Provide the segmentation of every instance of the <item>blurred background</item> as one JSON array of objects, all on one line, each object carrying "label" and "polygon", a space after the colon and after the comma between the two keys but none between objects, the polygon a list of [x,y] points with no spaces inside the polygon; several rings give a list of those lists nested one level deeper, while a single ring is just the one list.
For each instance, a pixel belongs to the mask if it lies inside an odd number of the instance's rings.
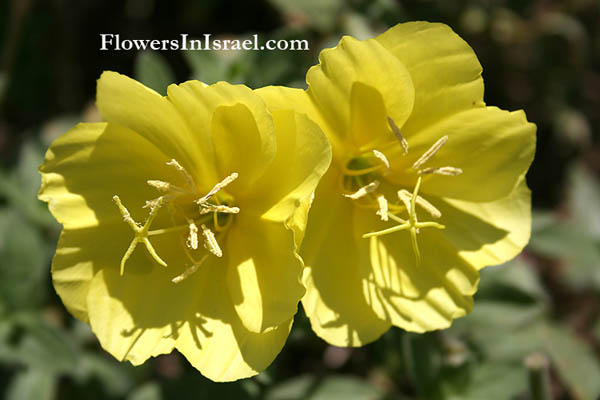
[{"label": "blurred background", "polygon": [[[57,0],[0,0],[0,396],[10,400],[95,399],[159,400],[164,399],[345,399],[597,399],[600,394],[600,94],[600,2],[596,0],[406,0],[263,0],[259,1]],[[445,22],[471,44],[483,64],[487,103],[511,110],[523,109],[538,128],[537,154],[527,180],[533,191],[534,217],[532,241],[520,257],[506,265],[484,270],[473,313],[443,331],[416,336],[394,328],[376,342],[359,349],[335,348],[315,337],[302,310],[298,314],[288,342],[274,363],[257,377],[230,384],[215,384],[204,378],[177,353],[152,359],[139,368],[118,362],[102,351],[88,326],[71,318],[52,289],[49,268],[60,228],[36,196],[41,181],[37,169],[50,142],[78,122],[98,120],[94,105],[96,78],[106,69],[130,75],[163,94],[168,84],[195,78],[210,83],[221,79],[256,87],[273,84],[303,87],[306,70],[316,62],[319,50],[335,45],[343,33],[367,39],[402,21],[423,20]],[[118,33],[123,38],[174,39],[184,32],[195,38],[211,32],[214,38],[236,38],[258,33],[262,39],[308,39],[311,51],[182,52],[100,51],[100,33]]]}]

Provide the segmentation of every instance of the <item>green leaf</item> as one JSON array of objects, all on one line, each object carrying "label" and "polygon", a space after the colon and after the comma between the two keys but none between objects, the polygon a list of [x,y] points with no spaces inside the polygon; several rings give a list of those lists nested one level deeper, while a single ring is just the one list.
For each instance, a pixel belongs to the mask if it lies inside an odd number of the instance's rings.
[{"label": "green leaf", "polygon": [[219,51],[203,51],[190,50],[186,51],[183,51],[183,55],[189,66],[192,71],[191,79],[199,80],[209,85],[217,82],[227,80],[228,82],[231,72],[231,65],[238,54],[231,54],[227,58]]},{"label": "green leaf", "polygon": [[570,213],[573,219],[575,224],[580,230],[588,233],[593,237],[600,240],[600,182],[586,168],[581,165],[576,165],[571,171],[569,175],[569,197],[568,195]]},{"label": "green leaf", "polygon": [[305,375],[297,377],[282,382],[276,385],[272,386],[265,397],[265,400],[297,400],[306,399],[309,393],[316,383],[315,377],[310,375]]},{"label": "green leaf", "polygon": [[17,373],[7,389],[6,400],[51,400],[55,398],[57,386],[57,377],[47,372],[40,370],[31,368]]},{"label": "green leaf", "polygon": [[97,379],[101,383],[104,390],[112,397],[123,397],[133,387],[132,366],[126,363],[122,363],[104,354],[98,354],[87,351],[80,355],[77,372],[74,377],[81,383],[93,378]]},{"label": "green leaf", "polygon": [[29,313],[19,313],[4,322],[10,326],[9,331],[0,336],[0,360],[5,362],[23,365],[50,373],[66,373],[75,371],[77,363],[77,356],[75,350],[71,345],[68,338],[64,332],[50,326],[42,320],[41,315]]},{"label": "green leaf", "polygon": [[579,400],[596,399],[600,396],[600,366],[594,354],[593,350],[578,337],[563,327],[549,324],[542,331],[540,337],[543,341],[547,352],[550,356],[552,360],[556,370],[574,398]]},{"label": "green leaf", "polygon": [[152,51],[143,51],[137,54],[134,74],[137,80],[161,94],[166,95],[168,85],[169,85],[175,81],[174,75],[165,59],[159,53]]},{"label": "green leaf", "polygon": [[150,382],[142,385],[134,390],[127,398],[127,400],[160,400],[163,398],[159,384],[155,382]]},{"label": "green leaf", "polygon": [[485,268],[481,273],[481,278],[478,293],[478,299],[487,299],[494,298],[500,300],[519,300],[523,297],[531,301],[547,301],[549,297],[533,268],[524,258],[518,258],[503,265]]},{"label": "green leaf", "polygon": [[34,228],[18,214],[8,209],[0,209],[0,262],[0,301],[6,310],[30,309],[39,306],[44,300],[46,293],[46,281],[48,274],[47,266],[48,262],[48,250],[38,230]]},{"label": "green leaf", "polygon": [[366,381],[357,377],[355,378],[347,376],[333,376],[327,377],[320,381],[318,385],[312,393],[305,399],[310,400],[375,400],[383,398],[383,394],[375,387]]},{"label": "green leaf", "polygon": [[522,363],[497,363],[485,362],[472,367],[468,376],[468,380],[460,385],[456,385],[451,382],[443,382],[444,400],[501,400],[512,399],[527,390],[527,372]]}]

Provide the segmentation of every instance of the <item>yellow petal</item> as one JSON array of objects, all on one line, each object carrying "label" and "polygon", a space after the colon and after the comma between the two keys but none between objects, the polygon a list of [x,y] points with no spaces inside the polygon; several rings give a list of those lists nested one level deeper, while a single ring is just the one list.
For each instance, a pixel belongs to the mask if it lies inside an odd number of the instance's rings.
[{"label": "yellow petal", "polygon": [[260,125],[248,107],[243,102],[232,105],[222,105],[216,108],[212,118],[211,130],[218,168],[222,177],[226,177],[235,172],[239,174],[239,179],[228,187],[228,192],[239,198],[244,197],[249,192],[253,192],[255,183],[263,174],[275,156],[276,146],[274,129],[270,118],[268,124]]},{"label": "yellow petal", "polygon": [[290,111],[274,111],[273,115],[277,136],[277,155],[266,172],[254,186],[254,192],[251,198],[244,200],[250,203],[247,208],[262,215],[263,219],[274,221],[285,222],[290,219],[303,200],[309,199],[314,192],[319,181],[329,166],[331,159],[331,149],[326,137],[316,124],[303,115]]},{"label": "yellow petal", "polygon": [[304,272],[303,281],[306,287],[306,294],[302,300],[303,307],[311,322],[312,329],[319,336],[331,344],[339,346],[360,346],[375,340],[390,328],[390,323],[378,317],[372,309],[371,299],[365,297],[363,291],[364,269],[360,264],[359,258],[360,248],[367,246],[367,241],[353,235],[352,200],[342,196],[337,189],[337,171],[333,165],[331,170],[325,176],[316,194],[310,213],[309,223],[301,252],[307,266]]},{"label": "yellow petal", "polygon": [[335,48],[322,51],[319,57],[320,64],[313,67],[307,72],[308,93],[316,106],[328,122],[329,127],[322,127],[328,136],[335,136],[335,140],[361,145],[385,137],[389,141],[393,140],[393,134],[386,124],[387,120],[383,119],[380,124],[385,128],[376,130],[372,127],[368,131],[363,124],[353,120],[351,114],[356,110],[363,110],[362,120],[368,117],[368,113],[372,108],[371,102],[374,97],[382,108],[381,114],[392,118],[398,126],[402,126],[411,113],[414,99],[414,88],[410,75],[401,62],[376,41],[372,39],[361,41],[345,36]]},{"label": "yellow petal", "polygon": [[[449,243],[458,250],[462,258],[477,268],[505,263],[519,254],[529,241],[531,229],[531,195],[523,176],[517,186],[507,197],[488,203],[473,203],[457,200],[446,200],[451,208],[442,207],[443,216],[453,223],[446,225],[446,230],[442,232]],[[485,225],[478,221],[485,221]]]},{"label": "yellow petal", "polygon": [[300,258],[296,255],[293,231],[282,224],[259,219],[253,216],[240,213],[228,233],[225,254],[228,263],[227,278],[228,289],[238,315],[246,328],[253,332],[263,332],[284,323],[293,317],[297,310],[297,305],[305,291],[300,281],[303,266]]},{"label": "yellow petal", "polygon": [[[476,290],[479,279],[477,270],[460,258],[456,249],[445,244],[437,229],[422,228],[417,235],[417,239],[421,254],[420,265],[416,264],[409,231],[405,230],[386,235],[362,239],[369,244],[360,255],[360,261],[366,271],[364,279],[364,295],[372,299],[372,308],[381,318],[389,321],[394,325],[409,331],[422,332],[449,327],[455,318],[466,315],[472,308],[472,296]],[[366,233],[393,226],[374,217],[372,210],[358,209],[354,210],[355,227],[353,232],[357,238]],[[453,223],[448,219],[447,224]]]},{"label": "yellow petal", "polygon": [[481,66],[475,54],[468,44],[444,24],[424,22],[411,22],[396,25],[375,39],[400,60],[409,72],[415,88],[415,98],[411,116],[401,128],[408,138],[430,125],[455,113],[472,108],[484,106],[483,97],[484,89]]},{"label": "yellow petal", "polygon": [[411,148],[408,156],[397,156],[392,159],[392,172],[385,178],[401,185],[413,186],[416,175],[410,168],[413,162],[441,137],[447,135],[449,141],[421,168],[453,166],[462,169],[463,173],[453,177],[434,175],[426,176],[423,181],[422,192],[442,197],[474,201],[490,201],[507,196],[516,185],[520,177],[528,168],[533,160],[536,138],[536,126],[528,122],[523,111],[509,112],[493,107],[484,107],[460,112],[421,131],[409,141]]},{"label": "yellow petal", "polygon": [[116,193],[130,206],[134,220],[143,220],[148,211],[140,209],[145,199],[156,197],[156,191],[146,184],[147,179],[157,178],[176,182],[180,177],[165,164],[169,160],[161,151],[141,136],[125,128],[105,123],[80,124],[57,139],[51,146],[40,169],[42,182],[39,198],[49,204],[49,209],[58,221],[64,225],[52,266],[53,282],[57,292],[69,310],[80,319],[87,320],[87,308],[86,299],[90,280],[96,270],[110,257],[116,258],[116,266],[130,242],[133,234],[122,218],[111,197]]},{"label": "yellow petal", "polygon": [[206,154],[206,139],[202,136],[207,134],[202,130],[192,132],[189,126],[172,102],[138,82],[118,73],[108,71],[103,73],[98,81],[97,92],[97,106],[105,121],[126,127],[136,132],[161,149],[165,154],[169,154],[188,170],[194,176],[212,176],[212,164],[206,163],[204,158]]}]

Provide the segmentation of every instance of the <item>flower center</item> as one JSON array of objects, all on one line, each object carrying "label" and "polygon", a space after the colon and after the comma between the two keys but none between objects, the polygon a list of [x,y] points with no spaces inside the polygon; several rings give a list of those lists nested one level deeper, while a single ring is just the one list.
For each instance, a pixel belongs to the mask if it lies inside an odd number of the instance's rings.
[{"label": "flower center", "polygon": [[[127,261],[139,243],[143,243],[151,256],[158,264],[166,267],[167,263],[160,258],[150,241],[151,236],[170,234],[178,234],[185,254],[191,264],[183,273],[172,279],[174,283],[180,282],[195,272],[210,255],[222,257],[223,253],[218,241],[224,236],[234,219],[233,214],[239,213],[240,209],[234,206],[234,198],[223,189],[237,179],[238,174],[234,172],[219,182],[207,193],[200,196],[193,177],[174,159],[166,164],[173,167],[182,175],[185,183],[183,187],[159,180],[150,180],[146,182],[163,194],[158,197],[148,201],[144,207],[150,209],[149,215],[143,225],[134,221],[129,212],[117,195],[112,196],[124,219],[134,232],[134,237],[121,260],[120,271],[122,276]],[[171,226],[151,230],[150,228],[160,209],[166,209],[170,215]],[[202,238],[204,250],[198,247]],[[203,252],[201,258],[197,259],[197,252]]]},{"label": "flower center", "polygon": [[[461,169],[453,167],[423,167],[440,149],[448,141],[448,136],[443,136],[416,160],[407,172],[417,174],[415,186],[412,193],[405,189],[397,190],[397,201],[390,203],[381,190],[381,182],[390,171],[391,164],[383,152],[373,149],[349,160],[342,168],[341,184],[343,196],[353,200],[357,206],[374,209],[382,221],[395,221],[397,225],[378,231],[364,234],[363,238],[376,237],[404,230],[409,231],[416,264],[419,265],[421,261],[421,254],[418,246],[417,235],[422,228],[429,228],[444,229],[445,226],[433,221],[422,222],[417,219],[416,205],[423,209],[436,219],[442,218],[441,212],[419,194],[423,175],[440,175],[455,176],[462,173]],[[407,155],[409,151],[409,144],[393,120],[388,117],[388,121],[390,128],[403,150],[403,154]],[[399,216],[406,213],[406,219]]]}]

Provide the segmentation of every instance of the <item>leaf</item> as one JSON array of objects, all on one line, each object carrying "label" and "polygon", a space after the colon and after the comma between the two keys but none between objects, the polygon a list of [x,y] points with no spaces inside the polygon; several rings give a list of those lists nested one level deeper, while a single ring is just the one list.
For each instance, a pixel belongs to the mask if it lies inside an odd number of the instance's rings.
[{"label": "leaf", "polygon": [[570,171],[568,184],[569,190],[568,202],[570,211],[575,224],[580,230],[590,234],[593,238],[600,239],[600,183],[586,168],[581,165],[577,165]]},{"label": "leaf", "polygon": [[75,350],[69,343],[69,339],[64,332],[50,326],[42,320],[41,315],[30,313],[19,313],[4,322],[10,327],[0,337],[0,360],[8,363],[19,364],[32,368],[50,373],[66,373],[75,371],[77,363],[77,356]]},{"label": "leaf", "polygon": [[579,400],[596,399],[600,396],[600,366],[597,359],[594,356],[593,350],[578,337],[573,334],[563,327],[551,324],[547,324],[544,328],[541,333],[540,337],[543,341],[547,352],[550,356],[556,370],[574,398]]},{"label": "leaf", "polygon": [[492,298],[500,300],[513,301],[523,298],[530,301],[547,301],[549,297],[533,268],[523,257],[514,260],[503,265],[486,268],[481,272],[481,277],[478,294],[478,299],[488,299]]},{"label": "leaf", "polygon": [[38,230],[34,229],[29,223],[16,213],[8,209],[0,209],[0,301],[7,310],[31,309],[40,305],[44,300],[46,293],[46,282],[47,276],[48,250]]},{"label": "leaf", "polygon": [[458,385],[451,381],[447,381],[443,383],[444,400],[502,400],[511,399],[526,391],[528,380],[528,372],[521,362],[513,363],[501,363],[485,362],[471,367],[466,382],[462,382]]},{"label": "leaf", "polygon": [[57,377],[45,371],[31,368],[17,373],[7,389],[6,400],[50,400],[54,399],[57,386]]},{"label": "leaf", "polygon": [[187,51],[183,51],[183,55],[189,66],[192,71],[192,79],[199,80],[209,85],[221,81],[228,80],[231,73],[231,65],[233,62],[233,58],[237,57],[237,55],[230,55],[229,58],[225,58],[219,51],[201,51],[189,50]]},{"label": "leaf", "polygon": [[272,386],[265,397],[265,400],[297,400],[306,399],[309,393],[316,383],[315,377],[310,375],[305,375],[297,377],[282,382],[276,385]]},{"label": "leaf", "polygon": [[134,390],[127,398],[127,400],[159,400],[163,399],[160,387],[157,382],[150,382],[142,385]]},{"label": "leaf", "polygon": [[168,64],[160,53],[152,51],[143,51],[138,54],[136,59],[134,76],[137,80],[161,94],[166,95],[168,85],[169,85],[175,81],[175,77]]},{"label": "leaf", "polygon": [[101,355],[87,351],[80,355],[77,373],[73,376],[81,383],[93,378],[97,379],[102,384],[102,388],[112,397],[122,397],[133,387],[132,366],[126,363],[121,363],[103,354]]},{"label": "leaf", "polygon": [[330,376],[321,380],[313,392],[305,399],[310,400],[375,400],[383,398],[383,394],[375,387],[369,383],[359,378],[355,378],[348,376]]}]

